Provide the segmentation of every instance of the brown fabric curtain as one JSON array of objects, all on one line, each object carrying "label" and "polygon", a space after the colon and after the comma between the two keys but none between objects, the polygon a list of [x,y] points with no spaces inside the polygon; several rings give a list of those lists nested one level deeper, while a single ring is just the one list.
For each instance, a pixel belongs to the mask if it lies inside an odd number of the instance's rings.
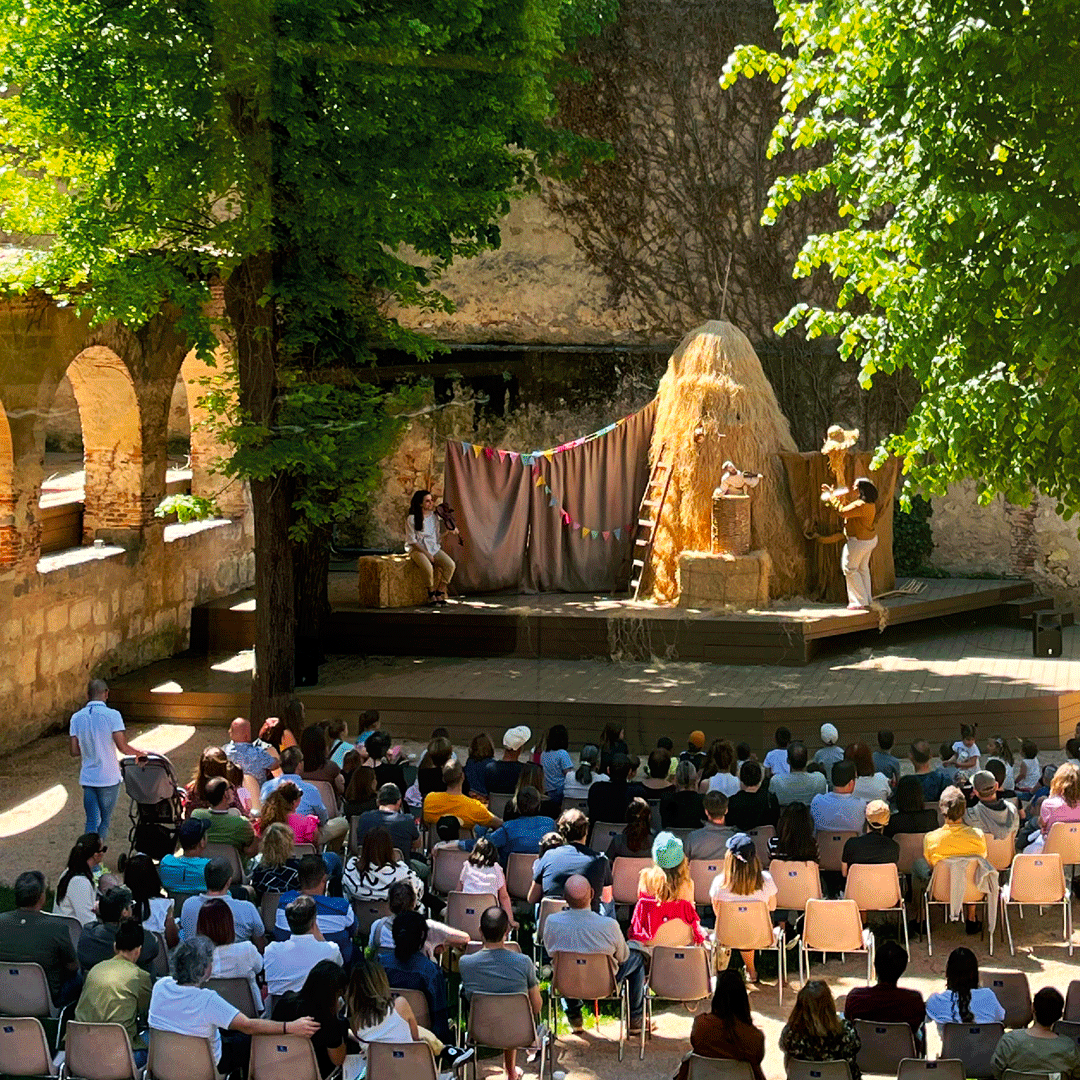
[{"label": "brown fabric curtain", "polygon": [[512,590],[520,592],[564,591],[569,592],[610,591],[625,583],[637,511],[648,477],[648,453],[656,405],[652,403],[593,439],[538,455],[514,453],[449,441],[446,458],[446,501],[455,508],[458,525],[466,539],[465,548],[452,544],[447,549],[459,566],[453,585],[465,592]]}]

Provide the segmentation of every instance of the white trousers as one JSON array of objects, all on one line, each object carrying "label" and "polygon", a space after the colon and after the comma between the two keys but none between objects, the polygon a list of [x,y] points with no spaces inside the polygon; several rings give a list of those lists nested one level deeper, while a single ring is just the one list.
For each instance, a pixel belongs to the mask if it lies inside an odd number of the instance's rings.
[{"label": "white trousers", "polygon": [[441,549],[431,558],[423,551],[417,548],[410,548],[409,553],[412,561],[421,569],[425,576],[429,590],[435,588],[435,574],[437,569],[444,584],[448,584],[456,569],[456,565],[449,555]]},{"label": "white trousers", "polygon": [[847,539],[842,552],[841,565],[846,581],[849,606],[869,607],[872,595],[872,588],[870,572],[870,558],[879,541],[876,536],[869,540]]}]

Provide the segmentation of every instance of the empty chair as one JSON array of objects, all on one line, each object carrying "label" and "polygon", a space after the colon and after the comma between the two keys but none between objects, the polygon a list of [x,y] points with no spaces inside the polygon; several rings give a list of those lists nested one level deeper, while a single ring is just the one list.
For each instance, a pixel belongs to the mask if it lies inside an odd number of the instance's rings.
[{"label": "empty chair", "polygon": [[565,910],[568,906],[565,900],[561,898],[546,897],[541,900],[537,919],[536,942],[538,946],[542,944],[544,927],[547,917],[554,912]]},{"label": "empty chair", "polygon": [[1071,905],[1071,896],[1065,880],[1061,854],[1044,852],[1037,854],[1019,854],[1015,856],[1009,881],[1002,889],[1000,898],[1011,954],[1015,955],[1015,951],[1009,916],[1009,906],[1021,907],[1025,904],[1033,904],[1043,906],[1062,906],[1063,934],[1068,945],[1069,955],[1073,955]]},{"label": "empty chair", "polygon": [[310,1038],[294,1035],[264,1034],[251,1036],[251,1041],[248,1080],[321,1080],[316,1054]]},{"label": "empty chair", "polygon": [[[710,950],[704,947],[689,946],[677,947],[658,945],[653,948],[650,968],[646,978],[644,999],[645,1011],[643,1032],[646,1036],[650,1029],[653,998],[686,1002],[696,1002],[710,997],[712,993],[712,983],[710,971]],[[644,1038],[640,1056],[644,1057]]]},{"label": "empty chair", "polygon": [[56,1015],[44,969],[36,963],[14,962],[2,962],[0,966],[0,1014],[9,1016],[32,1017],[48,1017]]},{"label": "empty chair", "polygon": [[470,852],[454,848],[436,848],[432,855],[432,863],[431,886],[437,893],[444,896],[458,889],[462,868],[470,856]]},{"label": "empty chair", "polygon": [[998,1044],[1004,1033],[1004,1027],[1001,1023],[982,1024],[945,1023],[942,1027],[942,1040],[941,1057],[961,1059],[967,1078],[988,1078],[993,1076],[992,1059]]},{"label": "empty chair", "polygon": [[[83,928],[81,922],[75,917],[52,913],[50,917],[62,920],[68,930],[72,946],[77,952]],[[178,917],[180,908],[174,905],[174,909]]]},{"label": "empty chair", "polygon": [[862,1073],[892,1076],[896,1070],[896,1063],[903,1058],[913,1058],[917,1056],[917,1049],[911,1026],[905,1022],[880,1022],[855,1019],[854,1025],[862,1043],[856,1061]]},{"label": "empty chair", "polygon": [[532,867],[538,856],[531,853],[524,853],[516,852],[509,855],[505,874],[508,892],[511,898],[521,900],[527,900],[529,891],[533,880]]},{"label": "empty chair", "polygon": [[367,1076],[381,1080],[439,1080],[439,1075],[431,1049],[425,1042],[418,1041],[405,1043],[390,1043],[376,1042],[365,1044],[367,1063]]},{"label": "empty chair", "polygon": [[228,861],[232,870],[232,879],[234,885],[242,884],[245,880],[243,868],[237,848],[233,844],[207,843],[205,850],[205,858],[223,858]]},{"label": "empty chair", "polygon": [[612,865],[612,888],[614,903],[634,906],[638,897],[638,878],[642,869],[652,866],[652,858],[640,858],[616,857]]},{"label": "empty chair", "polygon": [[[943,860],[934,867],[930,882],[924,896],[924,917],[926,924],[928,955],[932,956],[932,943],[930,913],[933,906],[939,906],[948,909],[950,905],[950,868],[947,860]],[[975,877],[979,864],[975,857],[967,858],[965,867],[966,883],[963,899],[964,904],[984,904],[989,911],[989,900],[987,895],[976,886]],[[989,954],[993,956],[993,935],[989,934]]]},{"label": "empty chair", "polygon": [[[549,1000],[550,1017],[548,1027],[552,1034],[552,1055],[555,1051],[554,1042],[556,1029],[555,1014],[556,1004],[559,996],[595,1002],[614,999],[619,1001],[620,1017],[618,1048],[618,1059],[623,1059],[625,1041],[629,1023],[629,992],[626,979],[620,987],[616,980],[616,965],[613,957],[605,954],[586,954],[574,952],[556,952],[551,955],[552,967]],[[643,1023],[641,1036],[644,1043],[645,1033]],[[599,1015],[597,1011],[596,1026],[599,1031]]]},{"label": "empty chair", "polygon": [[774,860],[770,865],[770,873],[777,888],[776,909],[804,910],[809,899],[821,899],[822,894],[819,867],[817,863]]},{"label": "empty chair", "polygon": [[851,1080],[851,1072],[847,1061],[837,1060],[820,1062],[810,1061],[794,1058],[786,1058],[786,1072],[787,1080]]},{"label": "empty chair", "polygon": [[123,1025],[115,1023],[87,1023],[70,1020],[66,1027],[64,1076],[84,1080],[138,1080],[139,1073],[135,1064],[128,1034]]},{"label": "empty chair", "polygon": [[[473,993],[470,1002],[465,1045],[476,1047],[489,1047],[504,1050],[529,1048],[539,1041],[540,1049],[538,1077],[544,1077],[547,1038],[539,1038],[531,1003],[528,994],[495,994]],[[474,1056],[472,1076],[476,1077],[476,1060]]]},{"label": "empty chair", "polygon": [[705,1057],[692,1052],[683,1058],[688,1064],[687,1080],[754,1080],[753,1067],[747,1062],[728,1059]]},{"label": "empty chair", "polygon": [[786,954],[783,925],[773,926],[767,902],[761,900],[718,901],[715,931],[715,940],[718,945],[734,950],[776,950],[778,962],[778,1001],[782,1005],[783,986],[786,980]]},{"label": "empty chair", "polygon": [[208,988],[213,990],[247,1017],[254,1018],[261,1016],[263,1009],[263,1003],[254,999],[250,982],[247,977],[224,978],[209,978],[206,984]]},{"label": "empty chair", "polygon": [[893,836],[900,849],[897,865],[899,874],[911,874],[913,861],[923,856],[925,833],[898,833]]},{"label": "empty chair", "polygon": [[445,918],[448,925],[468,933],[471,940],[481,940],[480,927],[480,920],[483,912],[489,907],[498,905],[498,899],[492,894],[470,894],[453,891],[448,894]]},{"label": "empty chair", "polygon": [[11,1017],[0,1019],[0,1073],[10,1077],[27,1076],[55,1076],[56,1072],[43,1026],[37,1017]]},{"label": "empty chair", "polygon": [[982,973],[982,984],[992,989],[1006,1012],[1004,1023],[1006,1028],[1023,1028],[1029,1025],[1033,1018],[1032,999],[1027,974],[1019,971],[984,971]]},{"label": "empty chair", "polygon": [[[507,805],[510,800],[513,796],[508,793],[489,793],[488,798],[488,809],[491,814],[502,819]],[[587,799],[585,808],[587,810]]]},{"label": "empty chair", "polygon": [[963,1062],[958,1059],[945,1059],[929,1060],[921,1058],[906,1058],[900,1062],[897,1071],[897,1080],[967,1080]]},{"label": "empty chair", "polygon": [[577,809],[588,815],[588,798],[580,798],[564,797],[561,806],[561,812],[565,812],[570,809]]},{"label": "empty chair", "polygon": [[855,900],[861,912],[876,911],[889,911],[898,914],[898,927],[903,935],[905,949],[910,952],[906,910],[900,886],[899,873],[895,863],[877,864],[854,864],[849,867],[845,888],[845,898]]},{"label": "empty chair", "polygon": [[723,859],[713,860],[694,859],[689,861],[689,869],[695,892],[694,902],[697,907],[704,908],[711,908],[710,890],[713,880],[723,871]]},{"label": "empty chair", "polygon": [[313,855],[318,853],[318,849],[316,845],[312,843],[295,843],[293,849],[293,855],[297,858],[301,858],[306,855]]},{"label": "empty chair", "polygon": [[625,828],[623,824],[604,822],[596,822],[592,824],[588,846],[601,853],[606,852],[613,837],[621,834]]},{"label": "empty chair", "polygon": [[149,1047],[146,1075],[147,1080],[218,1080],[211,1042],[208,1038],[184,1035],[150,1028]]},{"label": "empty chair", "polygon": [[826,830],[819,830],[816,835],[819,857],[819,865],[822,870],[835,871],[841,871],[843,849],[847,840],[856,837],[859,833],[852,831]]},{"label": "empty chair", "polygon": [[802,981],[809,977],[810,950],[845,954],[849,952],[865,952],[867,959],[867,984],[871,982],[875,942],[873,932],[863,928],[858,907],[854,900],[835,900],[809,899],[806,904],[803,931],[799,945],[800,975]]}]

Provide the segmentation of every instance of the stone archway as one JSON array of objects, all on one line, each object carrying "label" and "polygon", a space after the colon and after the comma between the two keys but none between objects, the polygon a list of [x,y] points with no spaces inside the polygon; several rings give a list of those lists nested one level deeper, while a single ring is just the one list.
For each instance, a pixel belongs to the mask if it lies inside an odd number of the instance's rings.
[{"label": "stone archway", "polygon": [[85,478],[83,542],[94,540],[100,531],[125,531],[141,529],[153,517],[153,499],[144,494],[141,414],[134,383],[128,368],[116,353],[103,346],[91,346],[78,354],[66,370],[78,405],[82,431]]}]

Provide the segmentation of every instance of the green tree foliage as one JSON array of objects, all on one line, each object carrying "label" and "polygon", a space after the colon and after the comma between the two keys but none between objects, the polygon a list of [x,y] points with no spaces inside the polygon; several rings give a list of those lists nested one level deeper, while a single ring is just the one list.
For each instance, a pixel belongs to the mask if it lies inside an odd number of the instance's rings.
[{"label": "green tree foliage", "polygon": [[828,163],[775,181],[764,219],[773,223],[792,203],[827,192],[835,198],[846,227],[807,238],[794,268],[797,277],[826,266],[842,286],[834,309],[796,305],[781,326],[804,324],[809,335],[837,335],[843,356],[860,361],[862,382],[906,367],[924,389],[905,429],[885,444],[901,456],[914,486],[935,494],[960,477],[975,477],[984,503],[996,492],[1026,504],[1034,486],[1055,497],[1067,514],[1080,508],[1080,164],[1076,149],[1080,126],[1080,9],[1070,0],[775,0],[785,52],[740,46],[725,64],[723,82],[764,76],[783,84],[782,110],[769,148],[829,146]]},{"label": "green tree foliage", "polygon": [[[104,319],[140,326],[165,306],[204,354],[226,336],[235,349],[239,406],[216,402],[234,453],[228,469],[250,479],[255,516],[258,670],[252,714],[263,716],[291,690],[295,599],[287,538],[305,542],[360,504],[377,475],[377,463],[400,429],[402,401],[391,402],[356,376],[379,342],[426,357],[433,344],[386,319],[382,304],[446,305],[435,284],[441,268],[499,243],[498,224],[513,197],[535,187],[539,171],[571,173],[602,147],[551,126],[554,83],[570,72],[563,57],[578,35],[597,31],[611,0],[0,0],[0,61],[7,93],[0,111],[0,229],[42,238],[10,272],[10,288],[39,287]],[[212,281],[224,284],[224,320],[216,323],[208,306]]]}]

